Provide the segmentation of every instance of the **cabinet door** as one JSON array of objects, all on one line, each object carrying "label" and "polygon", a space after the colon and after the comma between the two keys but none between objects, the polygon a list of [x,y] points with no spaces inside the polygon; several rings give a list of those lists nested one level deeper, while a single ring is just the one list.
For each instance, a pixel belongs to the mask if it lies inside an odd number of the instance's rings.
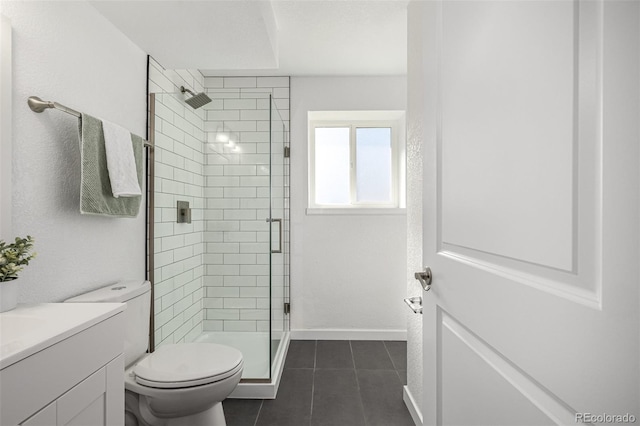
[{"label": "cabinet door", "polygon": [[101,394],[97,399],[92,402],[87,406],[82,408],[71,420],[66,423],[58,423],[58,426],[100,426],[106,424],[105,409],[105,395]]},{"label": "cabinet door", "polygon": [[105,408],[106,374],[106,366],[99,370],[61,396],[57,401],[57,425],[104,425],[106,418]]},{"label": "cabinet door", "polygon": [[124,425],[124,385],[123,381],[124,363],[124,357],[121,355],[65,393],[57,400],[53,402],[19,425],[22,426],[96,426],[100,425],[119,426]]},{"label": "cabinet door", "polygon": [[120,426],[124,425],[125,402],[124,373],[125,366],[124,363],[124,355],[120,355],[112,361],[106,367],[106,425],[111,426]]},{"label": "cabinet door", "polygon": [[121,355],[61,396],[57,401],[57,418],[56,425],[61,426],[85,426],[89,425],[94,426],[100,425],[119,426],[124,425],[124,357]]},{"label": "cabinet door", "polygon": [[57,421],[57,416],[56,403],[55,401],[50,404],[41,410],[25,421],[20,424],[20,426],[48,426],[55,425]]}]

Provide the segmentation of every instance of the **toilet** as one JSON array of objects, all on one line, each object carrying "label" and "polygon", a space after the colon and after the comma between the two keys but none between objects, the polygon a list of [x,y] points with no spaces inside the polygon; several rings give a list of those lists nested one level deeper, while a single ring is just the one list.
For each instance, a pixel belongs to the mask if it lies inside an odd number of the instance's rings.
[{"label": "toilet", "polygon": [[125,359],[125,426],[226,426],[222,402],[235,389],[241,378],[243,367],[242,352],[230,347],[211,343],[182,343],[161,345],[152,353],[146,353],[148,346],[151,289],[149,281],[127,281],[110,285],[70,299],[65,302],[113,302],[126,303],[127,307],[124,313],[126,326],[124,355]]}]

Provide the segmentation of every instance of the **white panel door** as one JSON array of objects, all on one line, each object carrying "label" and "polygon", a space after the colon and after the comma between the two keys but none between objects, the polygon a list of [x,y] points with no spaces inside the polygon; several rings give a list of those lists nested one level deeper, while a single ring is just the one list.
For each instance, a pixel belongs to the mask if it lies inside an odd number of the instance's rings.
[{"label": "white panel door", "polygon": [[639,231],[640,1],[446,1],[429,2],[424,8],[424,23],[429,33],[425,47],[425,85],[424,216],[424,263],[433,270],[433,290],[424,293],[424,424],[476,425],[570,424],[634,419],[640,423]]}]

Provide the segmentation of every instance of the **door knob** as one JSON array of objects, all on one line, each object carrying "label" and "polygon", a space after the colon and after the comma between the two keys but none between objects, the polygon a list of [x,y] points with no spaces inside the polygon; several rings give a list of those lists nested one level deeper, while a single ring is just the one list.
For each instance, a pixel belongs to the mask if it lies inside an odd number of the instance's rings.
[{"label": "door knob", "polygon": [[432,273],[430,268],[425,266],[424,271],[415,273],[414,276],[420,283],[425,291],[429,291],[431,287],[432,279]]}]

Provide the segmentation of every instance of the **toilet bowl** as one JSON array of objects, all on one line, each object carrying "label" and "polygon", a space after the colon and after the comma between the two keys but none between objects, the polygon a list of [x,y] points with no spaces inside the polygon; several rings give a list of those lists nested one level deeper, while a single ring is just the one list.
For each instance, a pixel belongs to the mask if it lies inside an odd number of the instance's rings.
[{"label": "toilet bowl", "polygon": [[135,424],[131,420],[131,414],[137,420],[137,424],[146,426],[203,425],[225,425],[222,402],[235,388],[240,381],[243,365],[242,353],[233,348],[211,343],[185,343],[160,346],[154,353],[145,356],[125,370],[126,410],[130,423]]},{"label": "toilet bowl", "polygon": [[124,383],[125,391],[125,426],[226,426],[221,402],[232,393],[240,380],[244,364],[241,352],[232,347],[211,343],[181,343],[160,345],[153,353],[146,353],[149,327],[150,299],[150,282],[131,281],[114,284],[67,300],[67,302],[126,302],[125,319],[126,332],[124,353],[125,359]]}]

